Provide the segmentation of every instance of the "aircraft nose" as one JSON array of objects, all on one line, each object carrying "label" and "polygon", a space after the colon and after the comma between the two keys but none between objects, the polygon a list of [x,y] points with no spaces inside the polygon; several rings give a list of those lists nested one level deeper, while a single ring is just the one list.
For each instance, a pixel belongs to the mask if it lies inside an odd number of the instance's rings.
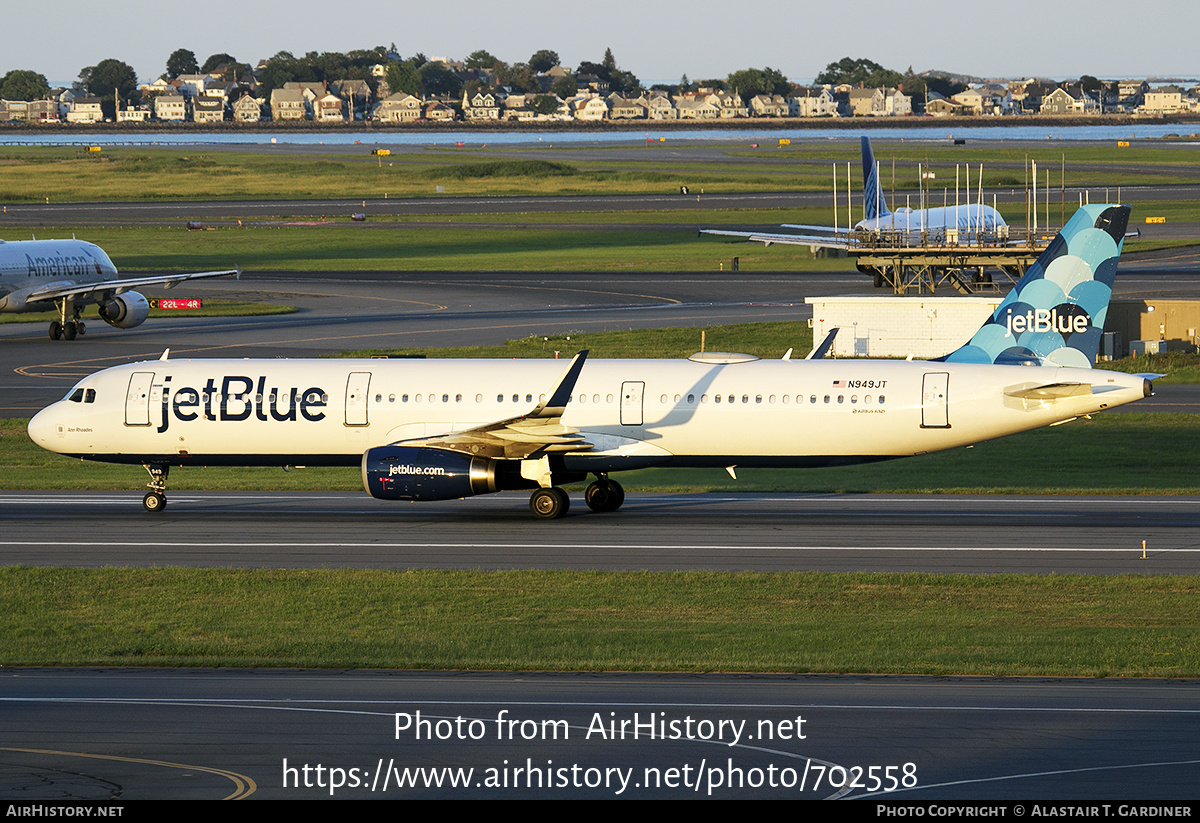
[{"label": "aircraft nose", "polygon": [[62,424],[57,422],[56,404],[39,411],[29,422],[27,429],[30,439],[39,446],[49,451],[58,451],[55,447],[62,433]]}]

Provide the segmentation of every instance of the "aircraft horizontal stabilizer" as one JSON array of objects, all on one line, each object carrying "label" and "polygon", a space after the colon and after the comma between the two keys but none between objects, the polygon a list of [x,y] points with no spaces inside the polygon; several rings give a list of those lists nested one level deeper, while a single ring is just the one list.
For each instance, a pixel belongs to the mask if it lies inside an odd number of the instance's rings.
[{"label": "aircraft horizontal stabilizer", "polygon": [[843,236],[839,237],[835,235],[813,236],[786,234],[777,234],[728,230],[702,229],[700,233],[714,235],[736,237],[753,242],[761,242],[768,246],[773,244],[788,245],[800,245],[821,248],[833,248],[844,249],[848,247],[848,240]]},{"label": "aircraft horizontal stabilizer", "polygon": [[1043,401],[1050,401],[1079,396],[1093,395],[1093,388],[1091,384],[1086,383],[1064,382],[1059,383],[1012,388],[1005,391],[1006,396],[1019,399]]}]

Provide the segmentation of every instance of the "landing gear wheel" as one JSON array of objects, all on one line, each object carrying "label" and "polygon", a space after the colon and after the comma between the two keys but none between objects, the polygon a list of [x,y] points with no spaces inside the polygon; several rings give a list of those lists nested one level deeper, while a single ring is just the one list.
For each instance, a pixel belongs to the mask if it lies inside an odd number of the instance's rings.
[{"label": "landing gear wheel", "polygon": [[62,329],[63,337],[67,340],[73,340],[77,337],[78,329],[76,323],[73,321],[68,321],[63,324],[63,331]]},{"label": "landing gear wheel", "polygon": [[52,340],[58,340],[62,338],[63,332],[63,325],[60,321],[56,320],[49,323],[49,335]]},{"label": "landing gear wheel", "polygon": [[615,481],[605,478],[601,478],[589,485],[585,491],[585,502],[594,512],[609,512],[616,511],[622,504],[624,500],[624,491],[620,484]]},{"label": "landing gear wheel", "polygon": [[884,280],[883,273],[879,271],[875,271],[873,276],[873,280],[874,288],[882,288],[884,284]]},{"label": "landing gear wheel", "polygon": [[530,510],[536,518],[546,520],[556,519],[565,515],[569,508],[570,501],[565,491],[556,487],[540,488],[533,493],[530,500]]},{"label": "landing gear wheel", "polygon": [[147,512],[155,513],[160,512],[166,507],[167,500],[163,494],[156,492],[148,492],[143,499],[143,505]]},{"label": "landing gear wheel", "polygon": [[82,321],[76,321],[77,335],[81,337],[84,336],[86,329],[85,323]]}]

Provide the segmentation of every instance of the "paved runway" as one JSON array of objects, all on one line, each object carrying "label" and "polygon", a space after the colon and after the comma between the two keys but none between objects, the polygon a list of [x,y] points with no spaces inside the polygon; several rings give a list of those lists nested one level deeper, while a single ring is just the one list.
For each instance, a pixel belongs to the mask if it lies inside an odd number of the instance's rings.
[{"label": "paved runway", "polygon": [[0,566],[155,566],[289,568],[382,568],[832,571],[1077,574],[1200,574],[1200,511],[1190,497],[747,494],[630,494],[619,513],[593,514],[574,491],[571,512],[560,521],[535,521],[528,512],[528,493],[509,493],[430,503],[379,502],[364,493],[170,492],[167,512],[151,515],[141,509],[140,470],[131,466],[129,492],[0,492]]},{"label": "paved runway", "polygon": [[1102,803],[1196,801],[1200,685],[1196,681],[1090,680],[620,673],[557,674],[183,670],[29,670],[6,671],[0,682],[0,797],[24,803],[157,799],[618,798],[840,798],[918,805],[930,817],[932,801],[1020,800],[1092,806]]}]

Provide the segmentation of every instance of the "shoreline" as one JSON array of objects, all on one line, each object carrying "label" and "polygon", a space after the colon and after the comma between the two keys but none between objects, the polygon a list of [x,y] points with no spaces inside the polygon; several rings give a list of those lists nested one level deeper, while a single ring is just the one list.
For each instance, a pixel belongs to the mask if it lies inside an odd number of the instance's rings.
[{"label": "shoreline", "polygon": [[467,132],[590,133],[705,130],[762,131],[816,131],[851,128],[865,131],[900,128],[937,129],[978,128],[1126,126],[1149,125],[1200,125],[1200,114],[1184,114],[1151,118],[1126,115],[1103,115],[1074,117],[1030,115],[1015,116],[929,117],[751,118],[665,120],[552,121],[524,122],[514,120],[387,123],[360,121],[321,124],[314,121],[204,124],[189,122],[54,124],[31,124],[19,121],[0,123],[0,142],[7,134],[54,134],[66,137],[72,134],[186,134],[205,135],[285,133],[332,134],[344,133],[407,134]]}]

